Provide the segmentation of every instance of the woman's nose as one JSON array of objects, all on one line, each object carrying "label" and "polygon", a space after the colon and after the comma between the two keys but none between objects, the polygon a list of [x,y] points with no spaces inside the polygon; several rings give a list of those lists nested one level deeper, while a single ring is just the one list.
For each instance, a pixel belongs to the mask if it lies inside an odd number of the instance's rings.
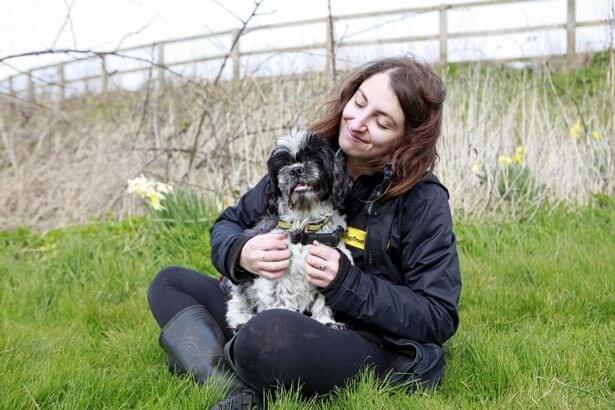
[{"label": "woman's nose", "polygon": [[366,117],[361,115],[358,115],[354,117],[354,118],[347,121],[348,125],[351,130],[351,131],[362,132],[366,130]]}]

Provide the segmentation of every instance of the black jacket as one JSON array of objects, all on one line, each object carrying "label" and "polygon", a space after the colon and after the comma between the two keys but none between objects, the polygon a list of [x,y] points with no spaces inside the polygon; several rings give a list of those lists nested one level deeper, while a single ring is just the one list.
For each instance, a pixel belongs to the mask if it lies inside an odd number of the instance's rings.
[{"label": "black jacket", "polygon": [[[405,194],[387,201],[376,201],[368,213],[370,202],[366,201],[374,190],[381,189],[382,174],[360,176],[353,186],[345,204],[348,225],[366,231],[364,250],[348,246],[352,253],[355,265],[340,273],[330,285],[322,291],[328,304],[335,312],[337,318],[368,338],[398,353],[391,367],[391,379],[396,383],[416,379],[428,386],[435,386],[441,378],[444,364],[444,351],[441,345],[454,334],[458,325],[458,305],[461,288],[459,265],[446,188],[431,174]],[[250,237],[243,235],[244,230],[254,226],[263,216],[267,208],[264,192],[269,180],[266,175],[257,185],[242,196],[237,205],[228,208],[218,217],[211,230],[212,260],[217,269],[234,283],[238,283],[249,275],[238,267],[238,257],[242,247]]]}]

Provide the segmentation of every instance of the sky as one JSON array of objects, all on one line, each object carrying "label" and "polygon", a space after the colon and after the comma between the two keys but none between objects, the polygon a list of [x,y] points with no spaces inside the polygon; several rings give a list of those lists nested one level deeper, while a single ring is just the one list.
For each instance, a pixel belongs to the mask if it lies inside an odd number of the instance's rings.
[{"label": "sky", "polygon": [[[248,17],[254,7],[254,0],[215,1],[204,0],[0,0],[0,58],[13,54],[51,48],[67,48],[105,50],[227,29],[241,27],[240,20]],[[564,23],[566,18],[566,0],[539,0],[521,4],[492,6],[449,12],[448,30],[452,32],[532,25]],[[546,33],[530,33],[472,40],[449,40],[449,60],[472,58],[487,58],[565,52],[565,31]],[[337,22],[336,37],[353,40],[438,33],[438,13]],[[264,0],[250,26],[327,16],[327,0]],[[326,31],[322,24],[252,33],[241,39],[241,50],[251,50],[324,41]],[[438,58],[437,42],[424,42],[416,44],[380,47],[356,47],[339,50],[339,65],[350,65],[384,54],[411,52],[431,62]],[[294,71],[298,66],[323,65],[324,50],[315,50],[301,55],[253,57],[242,60],[243,72],[266,74],[281,70]],[[437,5],[444,0],[381,0],[375,1],[331,0],[333,15],[342,15],[359,12]],[[210,40],[172,46],[166,50],[167,60],[180,60],[205,55],[224,53],[230,44],[230,35]],[[606,19],[613,15],[614,0],[577,0],[577,20]],[[577,50],[599,49],[612,42],[612,27],[578,29]],[[6,61],[11,66],[0,64],[0,81],[15,72],[67,59],[66,55],[45,55]],[[177,68],[184,74],[207,75],[217,69],[213,63],[208,67],[186,66]],[[72,65],[67,77],[95,72],[98,66]],[[137,66],[136,61],[109,61],[112,70]],[[447,0],[451,5],[463,0]],[[71,18],[66,20],[69,8]]]}]

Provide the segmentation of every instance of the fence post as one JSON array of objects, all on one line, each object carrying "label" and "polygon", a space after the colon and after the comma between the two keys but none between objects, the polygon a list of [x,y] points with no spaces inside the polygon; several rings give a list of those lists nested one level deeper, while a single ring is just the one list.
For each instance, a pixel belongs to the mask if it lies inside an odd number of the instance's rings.
[{"label": "fence post", "polygon": [[108,74],[106,64],[106,60],[105,55],[100,55],[101,69],[102,94],[106,94],[108,91]]},{"label": "fence post", "polygon": [[443,65],[447,64],[447,34],[448,30],[447,17],[447,5],[441,5],[439,12],[439,63]]},{"label": "fence post", "polygon": [[334,26],[334,20],[333,16],[329,15],[327,19],[326,30],[326,41],[327,53],[325,71],[326,76],[330,78],[331,83],[334,83],[336,78],[335,46],[334,35],[335,35]]},{"label": "fence post", "polygon": [[64,101],[66,96],[65,89],[66,85],[65,80],[65,69],[64,71],[65,65],[63,64],[59,64],[58,67],[58,81],[60,94],[59,97],[59,101],[60,103]]},{"label": "fence post", "polygon": [[27,89],[28,99],[30,101],[34,101],[35,99],[35,87],[33,79],[32,74],[34,70],[30,69],[32,70],[28,70],[28,85]]},{"label": "fence post", "polygon": [[573,66],[575,57],[576,39],[576,9],[575,0],[567,0],[567,65],[570,70]]},{"label": "fence post", "polygon": [[231,51],[231,57],[233,69],[233,79],[238,80],[241,74],[240,69],[240,30],[235,30],[232,34],[232,41],[236,40],[234,45]]},{"label": "fence post", "polygon": [[157,46],[157,72],[158,86],[158,90],[161,91],[165,88],[165,71],[164,67],[165,63],[164,48],[164,43],[159,43]]}]

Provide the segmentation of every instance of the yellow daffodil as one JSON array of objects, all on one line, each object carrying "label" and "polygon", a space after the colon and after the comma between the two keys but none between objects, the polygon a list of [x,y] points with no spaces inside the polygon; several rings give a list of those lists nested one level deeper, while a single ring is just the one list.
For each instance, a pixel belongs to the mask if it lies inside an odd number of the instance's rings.
[{"label": "yellow daffodil", "polygon": [[173,190],[173,187],[167,184],[159,182],[157,182],[156,181],[155,186],[156,191],[162,193],[167,194]]},{"label": "yellow daffodil", "polygon": [[150,206],[155,210],[160,210],[162,207],[161,202],[160,204],[161,198],[160,194],[154,191],[155,192],[151,192],[148,198]]},{"label": "yellow daffodil", "polygon": [[578,141],[581,135],[582,131],[582,126],[581,124],[578,120],[576,123],[572,125],[569,131],[570,132],[570,136],[573,141]]},{"label": "yellow daffodil", "polygon": [[127,192],[130,193],[134,193],[141,197],[145,197],[147,195],[148,187],[147,179],[141,175],[133,179],[130,179],[126,182],[128,183]]},{"label": "yellow daffodil", "polygon": [[501,155],[498,157],[498,161],[501,167],[506,167],[512,164],[513,160],[514,159],[509,156],[505,155]]},{"label": "yellow daffodil", "polygon": [[145,200],[153,209],[158,210],[163,209],[162,202],[167,194],[173,189],[170,185],[148,179],[142,175],[133,179],[129,179],[127,182],[127,192],[136,194]]},{"label": "yellow daffodil", "polygon": [[599,132],[597,131],[593,131],[591,135],[593,140],[597,141],[601,139],[601,136]]},{"label": "yellow daffodil", "polygon": [[513,162],[519,165],[523,164],[524,160],[524,155],[526,151],[526,147],[522,145],[515,150],[515,153],[512,158]]},{"label": "yellow daffodil", "polygon": [[482,166],[481,164],[477,162],[478,163],[473,164],[471,168],[472,172],[477,175],[483,174],[482,173]]},{"label": "yellow daffodil", "polygon": [[521,145],[516,148],[515,155],[519,155],[521,156],[525,155],[525,154],[527,150],[525,146],[523,145]]}]

